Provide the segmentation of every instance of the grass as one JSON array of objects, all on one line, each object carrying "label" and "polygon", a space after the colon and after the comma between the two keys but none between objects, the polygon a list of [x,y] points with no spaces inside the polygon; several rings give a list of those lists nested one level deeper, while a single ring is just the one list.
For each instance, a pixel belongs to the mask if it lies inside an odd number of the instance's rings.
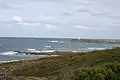
[{"label": "grass", "polygon": [[104,63],[113,62],[120,62],[120,49],[118,46],[117,48],[105,50],[95,51],[80,53],[75,53],[63,54],[57,57],[46,58],[33,60],[25,61],[16,62],[6,63],[0,65],[0,71],[2,71],[2,70],[7,73],[11,76],[16,76],[16,77],[20,76],[29,77],[43,77],[47,78],[56,77],[59,75],[63,74],[67,74],[70,73],[69,75],[75,70],[79,68],[88,67],[88,68],[92,68],[100,65]]}]

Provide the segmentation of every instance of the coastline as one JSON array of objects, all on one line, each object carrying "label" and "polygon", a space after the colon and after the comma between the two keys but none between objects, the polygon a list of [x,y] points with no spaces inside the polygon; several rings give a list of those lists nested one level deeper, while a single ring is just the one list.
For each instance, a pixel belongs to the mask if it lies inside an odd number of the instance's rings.
[{"label": "coastline", "polygon": [[[52,77],[53,78],[59,78],[56,76],[64,75],[69,72],[72,73],[72,71],[76,70],[76,69],[80,68],[80,69],[85,67],[86,68],[91,68],[95,67],[93,68],[100,66],[101,64],[113,62],[120,62],[120,47],[115,47],[111,49],[102,50],[98,50],[86,52],[82,52],[74,54],[73,53],[63,54],[60,55],[55,57],[50,57],[35,59],[29,60],[25,60],[21,61],[11,62],[0,64],[0,70],[4,69],[5,72],[11,76],[13,76],[17,78],[19,76],[24,76],[25,78],[28,77],[35,77],[39,78],[41,77],[48,78],[47,80]],[[63,76],[61,77],[70,77],[70,75]],[[51,79],[54,80],[58,80],[56,79]],[[66,80],[65,78],[64,80]]]},{"label": "coastline", "polygon": [[[24,61],[34,60],[37,59],[35,60],[43,58],[55,57],[63,55],[75,54],[84,53],[88,53],[92,51],[99,51],[111,49],[117,48],[115,47],[111,48],[105,48],[107,49],[103,48],[99,48],[95,50],[93,49],[95,48],[92,48],[89,50],[75,51],[66,50],[62,50],[56,51],[58,50],[53,50],[49,52],[50,51],[47,51],[43,52],[45,51],[41,52],[43,51],[39,52],[27,52],[23,51],[25,52],[21,51],[16,51],[16,50],[12,52],[18,53],[12,57],[15,59],[11,60],[6,60],[0,61],[0,64],[5,63],[15,62]],[[25,59],[26,58],[22,59],[18,59],[15,57],[20,56],[26,57],[25,56],[31,57],[32,55],[34,57],[35,55],[35,58]],[[8,55],[11,56],[13,55]],[[5,56],[4,54],[3,56]]]}]

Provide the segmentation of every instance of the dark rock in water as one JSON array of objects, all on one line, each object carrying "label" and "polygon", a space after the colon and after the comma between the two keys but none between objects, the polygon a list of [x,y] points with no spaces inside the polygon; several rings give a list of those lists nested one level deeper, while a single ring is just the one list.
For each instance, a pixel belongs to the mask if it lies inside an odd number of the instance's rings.
[{"label": "dark rock in water", "polygon": [[19,51],[15,50],[14,52],[18,53],[15,55],[24,55],[22,54],[29,55],[59,55],[65,53],[65,51],[60,51],[48,52],[33,52],[23,51]]},{"label": "dark rock in water", "polygon": [[15,50],[14,52],[16,52],[16,55],[19,55],[26,54],[27,56],[28,52],[23,51],[19,51]]}]

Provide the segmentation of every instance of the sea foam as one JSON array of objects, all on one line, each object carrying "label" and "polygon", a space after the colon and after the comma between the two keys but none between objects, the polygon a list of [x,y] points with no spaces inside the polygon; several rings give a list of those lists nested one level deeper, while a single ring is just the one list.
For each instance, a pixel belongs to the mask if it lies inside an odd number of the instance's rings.
[{"label": "sea foam", "polygon": [[10,51],[5,51],[7,52],[0,53],[0,55],[16,55],[17,53],[18,52]]}]

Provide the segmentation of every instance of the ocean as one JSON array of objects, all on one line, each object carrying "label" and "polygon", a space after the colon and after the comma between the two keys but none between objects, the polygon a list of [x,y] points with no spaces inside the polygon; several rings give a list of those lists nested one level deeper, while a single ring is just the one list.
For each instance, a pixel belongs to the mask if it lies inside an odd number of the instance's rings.
[{"label": "ocean", "polygon": [[0,63],[3,62],[15,61],[20,60],[33,59],[47,57],[49,56],[42,55],[38,56],[39,55],[30,55],[18,54],[15,52],[14,52],[15,50],[20,51],[36,52],[46,52],[61,51],[72,51],[76,52],[81,51],[79,52],[84,51],[99,50],[106,49],[118,46],[120,46],[120,44],[116,44],[100,43],[71,43],[70,40],[72,39],[62,38],[19,38],[1,37],[0,40]]}]

